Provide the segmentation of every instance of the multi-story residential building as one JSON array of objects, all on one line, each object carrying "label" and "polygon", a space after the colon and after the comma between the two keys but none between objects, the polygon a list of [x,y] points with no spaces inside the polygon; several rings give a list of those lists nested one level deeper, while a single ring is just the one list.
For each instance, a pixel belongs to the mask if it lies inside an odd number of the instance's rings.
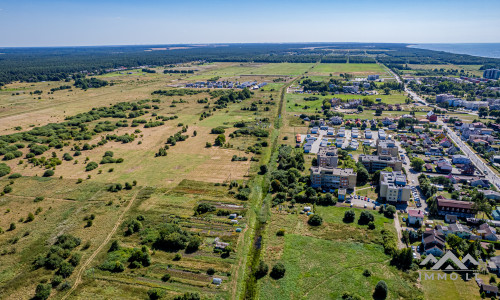
[{"label": "multi-story residential building", "polygon": [[440,103],[448,100],[454,98],[454,96],[450,94],[440,94],[436,95],[436,103]]},{"label": "multi-story residential building", "polygon": [[398,157],[398,149],[394,141],[390,140],[382,140],[378,139],[376,144],[377,146],[377,153],[378,155]]},{"label": "multi-story residential building", "polygon": [[483,72],[483,77],[489,79],[495,79],[495,80],[500,78],[500,70],[498,69],[488,69]]},{"label": "multi-story residential building", "polygon": [[375,171],[381,170],[387,167],[391,167],[395,171],[402,171],[402,161],[396,157],[389,156],[373,155],[359,155],[359,162],[361,162],[370,173],[377,172]]},{"label": "multi-story residential building", "polygon": [[474,207],[474,203],[472,202],[462,201],[447,199],[442,196],[438,196],[436,197],[438,212],[439,215],[455,215],[462,218],[470,218],[474,217],[476,213],[476,209]]},{"label": "multi-story residential building", "polygon": [[353,169],[342,169],[330,167],[310,167],[311,186],[314,188],[321,188],[336,189],[341,188],[350,189],[354,189],[356,183],[356,179],[357,173],[354,172]]},{"label": "multi-story residential building", "polygon": [[317,162],[319,167],[331,167],[336,168],[338,164],[338,160],[337,149],[334,147],[321,147],[318,152],[317,155]]},{"label": "multi-story residential building", "polygon": [[379,194],[381,198],[386,200],[391,203],[404,203],[410,201],[411,192],[411,188],[406,185],[406,176],[402,172],[398,171],[390,172],[384,171],[380,173],[380,192]]}]

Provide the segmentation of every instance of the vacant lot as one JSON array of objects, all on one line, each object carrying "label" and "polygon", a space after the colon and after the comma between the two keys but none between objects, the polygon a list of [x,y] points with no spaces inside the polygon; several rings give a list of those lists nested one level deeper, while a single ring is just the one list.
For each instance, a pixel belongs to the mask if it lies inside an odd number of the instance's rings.
[{"label": "vacant lot", "polygon": [[[260,295],[268,295],[273,299],[301,299],[305,298],[316,299],[332,298],[337,299],[341,297],[344,292],[353,292],[360,295],[364,299],[371,298],[375,284],[380,280],[386,281],[391,294],[390,298],[412,298],[418,295],[411,280],[402,272],[389,265],[390,257],[385,254],[383,248],[380,244],[380,229],[386,229],[396,233],[391,220],[374,211],[376,229],[372,231],[357,223],[345,224],[342,220],[344,213],[350,208],[336,207],[324,207],[316,206],[315,213],[323,217],[323,225],[316,228],[309,226],[306,222],[307,216],[286,213],[282,210],[273,210],[272,223],[268,226],[263,260],[271,266],[277,262],[282,262],[286,268],[286,274],[284,278],[275,280],[267,276],[260,281]],[[277,229],[285,229],[285,236],[281,237],[276,235]],[[363,271],[367,269],[373,274],[369,277],[363,276]],[[361,209],[354,209],[356,213],[356,221],[359,216]]]}]

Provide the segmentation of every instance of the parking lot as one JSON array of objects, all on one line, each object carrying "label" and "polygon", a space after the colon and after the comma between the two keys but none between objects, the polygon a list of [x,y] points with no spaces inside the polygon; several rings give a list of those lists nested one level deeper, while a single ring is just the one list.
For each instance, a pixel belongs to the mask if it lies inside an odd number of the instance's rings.
[{"label": "parking lot", "polygon": [[358,195],[353,194],[351,198],[347,200],[346,203],[350,203],[353,206],[358,207],[369,208],[373,208],[378,204],[374,199],[370,199],[370,198]]},{"label": "parking lot", "polygon": [[418,208],[422,207],[422,205],[419,191],[417,190],[415,186],[411,186],[411,189],[412,195],[414,199],[415,203],[417,207]]}]

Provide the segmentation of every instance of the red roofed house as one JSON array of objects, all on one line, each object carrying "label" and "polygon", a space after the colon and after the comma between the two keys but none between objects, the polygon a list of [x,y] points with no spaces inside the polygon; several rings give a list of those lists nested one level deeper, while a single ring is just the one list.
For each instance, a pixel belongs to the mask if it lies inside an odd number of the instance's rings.
[{"label": "red roofed house", "polygon": [[436,113],[435,115],[433,111],[429,111],[426,117],[427,117],[427,119],[431,122],[435,122],[437,121],[437,117]]},{"label": "red roofed house", "polygon": [[422,210],[417,210],[409,209],[408,212],[408,220],[409,224],[414,225],[418,223],[418,225],[422,225],[423,224],[424,214]]}]

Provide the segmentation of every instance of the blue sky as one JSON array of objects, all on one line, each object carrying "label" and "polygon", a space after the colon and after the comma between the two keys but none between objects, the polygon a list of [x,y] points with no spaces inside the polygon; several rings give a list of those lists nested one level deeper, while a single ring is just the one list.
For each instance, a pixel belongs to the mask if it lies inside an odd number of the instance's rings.
[{"label": "blue sky", "polygon": [[432,0],[409,1],[401,0],[361,0],[261,1],[183,0],[179,1],[139,0],[102,0],[98,1],[52,0],[27,1],[23,0],[0,0],[0,26],[1,30],[0,47],[96,45],[196,43],[265,42],[396,42],[419,43],[461,43],[500,42],[500,1],[496,0]]}]

